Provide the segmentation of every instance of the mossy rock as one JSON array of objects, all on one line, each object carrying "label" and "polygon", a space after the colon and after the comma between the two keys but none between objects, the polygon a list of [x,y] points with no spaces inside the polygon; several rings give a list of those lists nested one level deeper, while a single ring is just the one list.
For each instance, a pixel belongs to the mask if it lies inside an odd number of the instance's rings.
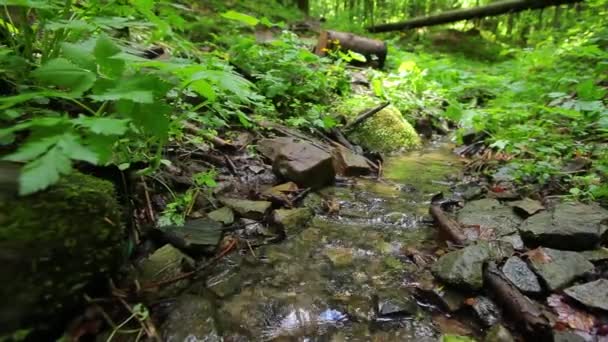
[{"label": "mossy rock", "polygon": [[72,173],[47,190],[30,196],[8,199],[0,199],[0,261],[2,265],[0,272],[0,297],[4,299],[0,305],[0,336],[19,328],[48,329],[61,321],[61,314],[75,308],[82,301],[85,288],[95,279],[115,269],[123,258],[124,229],[122,223],[122,215],[113,185],[107,181],[78,173]]},{"label": "mossy rock", "polygon": [[[369,150],[380,152],[392,152],[404,149],[411,149],[417,147],[421,144],[421,139],[411,124],[404,119],[402,114],[394,105],[390,105],[382,110],[354,128],[348,135],[353,142]],[[381,101],[367,96],[354,96],[341,103],[338,107],[339,114],[343,115],[349,120],[353,120],[360,112],[378,105]]]}]

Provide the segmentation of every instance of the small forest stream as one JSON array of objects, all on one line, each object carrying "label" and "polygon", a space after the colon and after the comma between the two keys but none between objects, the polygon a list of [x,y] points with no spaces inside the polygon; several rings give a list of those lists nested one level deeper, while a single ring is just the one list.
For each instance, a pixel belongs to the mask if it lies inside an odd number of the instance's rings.
[{"label": "small forest stream", "polygon": [[[190,331],[201,337],[201,329],[208,329],[209,342],[223,336],[225,340],[332,341],[436,341],[444,329],[466,329],[468,318],[458,322],[442,314],[428,302],[420,301],[419,288],[433,288],[433,279],[425,265],[432,262],[435,254],[443,249],[427,214],[431,195],[448,189],[447,179],[455,179],[460,171],[460,162],[446,142],[431,143],[422,150],[391,157],[385,163],[383,180],[355,179],[347,185],[334,186],[308,196],[304,203],[318,210],[323,197],[340,203],[338,212],[321,214],[319,209],[308,227],[288,232],[286,241],[252,250],[246,255],[231,254],[216,265],[210,276],[181,297],[171,309],[166,326],[175,341],[187,340]],[[200,307],[214,308],[212,314]]]}]

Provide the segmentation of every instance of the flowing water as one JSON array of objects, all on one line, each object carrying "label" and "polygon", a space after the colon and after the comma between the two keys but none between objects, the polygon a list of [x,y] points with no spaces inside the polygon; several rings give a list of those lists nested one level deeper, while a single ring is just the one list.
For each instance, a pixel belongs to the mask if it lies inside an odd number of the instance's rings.
[{"label": "flowing water", "polygon": [[217,309],[214,316],[219,336],[235,341],[436,341],[441,332],[433,308],[418,301],[414,294],[414,288],[421,283],[433,281],[424,263],[430,262],[439,245],[438,239],[427,215],[431,195],[448,188],[448,179],[457,177],[460,170],[460,162],[446,143],[435,143],[421,150],[389,158],[384,165],[384,177],[380,180],[358,179],[352,184],[324,189],[320,195],[340,203],[340,211],[333,215],[317,214],[308,226],[292,233],[281,243],[262,247],[247,255],[232,255],[224,259],[206,281],[204,290],[211,293]]}]

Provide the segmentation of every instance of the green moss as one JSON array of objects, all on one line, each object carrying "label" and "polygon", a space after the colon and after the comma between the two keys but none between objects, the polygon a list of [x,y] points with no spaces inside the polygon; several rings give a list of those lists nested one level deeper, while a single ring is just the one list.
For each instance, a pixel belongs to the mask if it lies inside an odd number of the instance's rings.
[{"label": "green moss", "polygon": [[113,185],[109,182],[78,173],[74,173],[65,177],[48,190],[30,196],[13,199],[0,200],[0,261],[5,261],[0,273],[0,280],[3,284],[0,294],[5,300],[0,306],[0,320],[7,323],[6,328],[21,327],[28,318],[39,318],[54,314],[75,304],[82,299],[82,290],[95,275],[106,273],[118,265],[122,258],[123,227],[121,223],[121,211],[117,201]]},{"label": "green moss", "polygon": [[[395,107],[390,105],[362,123],[349,133],[349,137],[355,143],[360,145],[369,150],[381,152],[393,152],[398,150],[415,148],[419,146],[421,142],[420,138],[414,128],[404,119],[402,113]],[[366,96],[355,96],[346,100],[338,106],[338,112],[342,115],[346,116],[348,120],[352,120],[362,111],[373,107],[379,104],[379,100]]]}]

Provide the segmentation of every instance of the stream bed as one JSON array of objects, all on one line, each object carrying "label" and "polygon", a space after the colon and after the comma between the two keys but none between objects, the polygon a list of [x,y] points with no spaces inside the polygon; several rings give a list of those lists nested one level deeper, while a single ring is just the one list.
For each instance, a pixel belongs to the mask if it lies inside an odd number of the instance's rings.
[{"label": "stream bed", "polygon": [[304,203],[317,208],[322,198],[339,203],[339,211],[329,214],[318,210],[309,225],[288,233],[285,241],[250,250],[247,254],[232,253],[217,264],[206,279],[202,280],[179,298],[171,309],[163,330],[168,341],[434,341],[447,329],[468,332],[470,318],[463,318],[462,322],[444,315],[432,305],[419,300],[415,289],[434,282],[425,264],[432,263],[435,254],[443,248],[427,213],[432,194],[449,189],[449,180],[458,178],[461,165],[458,157],[452,154],[450,144],[437,142],[417,151],[388,158],[384,166],[384,178],[377,180],[356,178],[347,185],[330,187],[308,197]]}]

